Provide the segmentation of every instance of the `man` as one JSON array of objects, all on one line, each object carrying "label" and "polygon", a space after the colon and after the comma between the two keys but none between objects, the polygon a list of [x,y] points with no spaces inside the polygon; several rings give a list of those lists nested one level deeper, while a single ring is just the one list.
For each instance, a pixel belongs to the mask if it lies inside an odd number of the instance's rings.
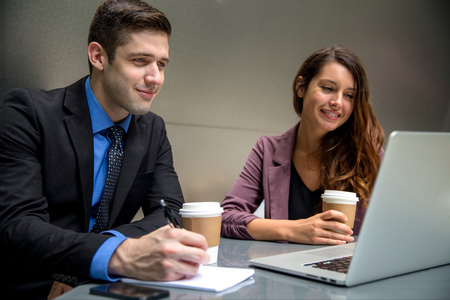
[{"label": "man", "polygon": [[[180,229],[170,229],[166,224],[159,200],[163,199],[177,213],[183,202],[182,192],[173,165],[172,155],[163,120],[149,111],[152,102],[160,91],[164,81],[164,70],[169,60],[168,39],[171,33],[171,25],[163,13],[139,0],[108,0],[98,7],[90,26],[88,52],[90,75],[65,88],[50,91],[18,89],[9,93],[0,105],[0,257],[2,268],[0,281],[2,295],[13,295],[18,299],[46,298],[52,286],[54,292],[87,280],[113,281],[125,276],[146,280],[174,280],[196,273],[199,265],[209,262],[206,239],[202,236]],[[146,217],[136,222],[130,223],[141,206]]]}]

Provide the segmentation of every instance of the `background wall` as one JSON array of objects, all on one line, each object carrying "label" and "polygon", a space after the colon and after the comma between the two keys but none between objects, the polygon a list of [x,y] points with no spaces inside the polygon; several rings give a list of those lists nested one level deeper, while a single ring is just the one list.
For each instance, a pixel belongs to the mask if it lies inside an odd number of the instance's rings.
[{"label": "background wall", "polygon": [[[187,201],[221,201],[234,182],[258,136],[282,133],[296,124],[298,119],[292,107],[291,86],[295,75],[302,62],[315,50],[338,43],[355,51],[364,62],[371,86],[372,100],[375,112],[387,135],[394,130],[450,131],[450,64],[449,53],[450,3],[446,0],[365,0],[320,0],[314,1],[292,0],[181,0],[174,1],[157,0],[149,2],[167,14],[173,26],[173,34],[170,40],[170,63],[166,71],[166,84],[151,108],[166,120],[169,137],[173,146],[175,165]],[[86,48],[89,24],[99,0],[0,0],[0,98],[11,88],[20,87],[49,89],[68,85],[88,73]]]}]

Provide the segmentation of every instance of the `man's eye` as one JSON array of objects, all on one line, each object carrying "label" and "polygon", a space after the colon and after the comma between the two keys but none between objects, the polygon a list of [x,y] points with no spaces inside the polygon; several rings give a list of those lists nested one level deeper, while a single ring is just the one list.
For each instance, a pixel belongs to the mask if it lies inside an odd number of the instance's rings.
[{"label": "man's eye", "polygon": [[139,58],[134,59],[135,62],[141,64],[145,63],[146,62],[145,59]]},{"label": "man's eye", "polygon": [[162,62],[158,62],[158,66],[161,68],[165,68],[167,64],[168,63]]}]

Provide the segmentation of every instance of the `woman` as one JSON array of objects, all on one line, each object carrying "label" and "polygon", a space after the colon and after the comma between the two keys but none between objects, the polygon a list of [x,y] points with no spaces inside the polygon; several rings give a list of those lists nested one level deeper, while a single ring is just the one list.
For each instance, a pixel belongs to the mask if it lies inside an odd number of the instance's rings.
[{"label": "woman", "polygon": [[[383,152],[384,132],[374,116],[369,100],[369,88],[367,78],[361,62],[353,52],[340,46],[335,46],[314,52],[303,64],[297,74],[293,83],[294,107],[301,120],[296,126],[279,136],[259,138],[250,155],[240,175],[222,204],[224,211],[222,225],[222,235],[226,237],[261,240],[285,241],[309,244],[341,244],[353,241],[353,234],[358,234],[379,167]],[[354,230],[344,224],[346,217],[343,213],[334,210],[321,212],[321,201],[320,196],[325,189],[330,189],[356,192],[360,200],[358,204]],[[259,218],[253,214],[265,198],[265,218]],[[330,230],[337,230],[343,233],[338,233]]]}]

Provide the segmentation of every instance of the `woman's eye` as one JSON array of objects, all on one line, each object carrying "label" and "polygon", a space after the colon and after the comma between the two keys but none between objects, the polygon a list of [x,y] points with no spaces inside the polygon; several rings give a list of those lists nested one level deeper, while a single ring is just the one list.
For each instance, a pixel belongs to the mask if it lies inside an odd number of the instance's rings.
[{"label": "woman's eye", "polygon": [[346,97],[350,99],[353,99],[354,97],[354,95],[352,94],[346,94]]},{"label": "woman's eye", "polygon": [[322,89],[325,91],[329,91],[327,92],[332,91],[332,88],[328,86],[322,86]]}]

